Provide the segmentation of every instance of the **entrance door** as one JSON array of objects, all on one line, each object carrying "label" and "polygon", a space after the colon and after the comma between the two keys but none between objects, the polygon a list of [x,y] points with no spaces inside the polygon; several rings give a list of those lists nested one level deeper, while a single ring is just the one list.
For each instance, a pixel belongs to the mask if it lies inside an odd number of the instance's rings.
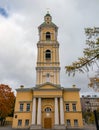
[{"label": "entrance door", "polygon": [[44,118],[44,128],[48,129],[51,128],[52,128],[52,122],[51,118]]}]

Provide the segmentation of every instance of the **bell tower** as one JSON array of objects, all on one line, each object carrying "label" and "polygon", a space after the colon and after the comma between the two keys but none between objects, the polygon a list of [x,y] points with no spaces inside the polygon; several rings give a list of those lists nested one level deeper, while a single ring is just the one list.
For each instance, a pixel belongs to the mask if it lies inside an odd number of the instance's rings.
[{"label": "bell tower", "polygon": [[37,44],[38,51],[37,55],[37,59],[36,74],[36,86],[38,86],[45,83],[49,83],[48,82],[53,84],[57,86],[60,86],[60,70],[59,53],[59,44],[57,40],[58,27],[52,22],[52,18],[50,14],[49,13],[48,11],[47,13],[44,17],[44,22],[38,27],[39,33],[39,40]]}]

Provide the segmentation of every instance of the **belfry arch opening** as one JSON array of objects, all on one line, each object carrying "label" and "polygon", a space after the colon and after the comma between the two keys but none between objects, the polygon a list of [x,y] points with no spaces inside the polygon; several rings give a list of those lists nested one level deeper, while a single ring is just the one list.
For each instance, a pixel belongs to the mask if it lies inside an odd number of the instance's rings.
[{"label": "belfry arch opening", "polygon": [[46,60],[50,60],[51,58],[51,51],[50,50],[46,50],[45,54],[45,58]]},{"label": "belfry arch opening", "polygon": [[46,40],[51,40],[51,33],[50,32],[46,32]]}]

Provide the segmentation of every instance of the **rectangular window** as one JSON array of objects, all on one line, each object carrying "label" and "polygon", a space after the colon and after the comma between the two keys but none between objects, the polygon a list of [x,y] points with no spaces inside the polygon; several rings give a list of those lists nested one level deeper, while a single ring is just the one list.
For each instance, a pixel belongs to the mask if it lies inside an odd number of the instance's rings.
[{"label": "rectangular window", "polygon": [[21,103],[20,106],[20,111],[23,111],[23,103]]},{"label": "rectangular window", "polygon": [[74,119],[74,126],[78,126],[78,120],[76,119]]},{"label": "rectangular window", "polygon": [[25,126],[29,126],[29,120],[27,118],[25,121]]},{"label": "rectangular window", "polygon": [[69,104],[66,104],[66,111],[69,111]]},{"label": "rectangular window", "polygon": [[76,110],[76,104],[72,104],[72,108],[75,113]]},{"label": "rectangular window", "polygon": [[20,118],[18,121],[18,126],[22,126],[22,120]]},{"label": "rectangular window", "polygon": [[27,106],[26,111],[30,111],[30,104],[27,104]]},{"label": "rectangular window", "polygon": [[67,126],[71,126],[71,122],[70,119],[67,119],[66,122]]}]

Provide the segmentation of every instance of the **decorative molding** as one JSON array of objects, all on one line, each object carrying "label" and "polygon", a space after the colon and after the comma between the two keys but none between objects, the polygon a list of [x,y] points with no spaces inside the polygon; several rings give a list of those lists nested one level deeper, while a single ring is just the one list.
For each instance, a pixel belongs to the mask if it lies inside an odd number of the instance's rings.
[{"label": "decorative molding", "polygon": [[19,113],[31,113],[33,111],[15,111],[14,114]]},{"label": "decorative molding", "polygon": [[68,113],[73,113],[77,114],[78,113],[82,113],[82,111],[66,111],[66,110],[63,112]]},{"label": "decorative molding", "polygon": [[47,62],[43,61],[45,62],[37,62],[37,64],[56,64],[60,65],[60,62]]},{"label": "decorative molding", "polygon": [[[36,87],[35,86],[33,90],[35,90],[42,87],[46,85],[50,85],[58,89],[58,88],[61,89],[62,89],[60,85],[61,84],[55,84],[48,82],[41,84],[37,84]],[[52,90],[54,89],[49,89]],[[40,90],[41,90],[41,89],[40,88]],[[45,90],[45,89],[44,88],[44,90]],[[47,88],[47,90],[48,90],[48,89]],[[56,89],[55,88],[55,90],[56,90]]]},{"label": "decorative molding", "polygon": [[76,105],[78,101],[65,101],[64,99],[64,103],[76,103]]},{"label": "decorative molding", "polygon": [[30,92],[28,91],[32,92],[32,88],[19,88],[15,90],[18,92]]},{"label": "decorative molding", "polygon": [[32,97],[38,98],[39,98],[39,97],[43,99],[44,98],[53,98],[57,97],[58,98],[62,97],[62,95],[58,96],[60,95],[35,95]]},{"label": "decorative molding", "polygon": [[60,67],[47,67],[43,66],[45,67],[36,67],[36,70],[60,70]]},{"label": "decorative molding", "polygon": [[74,91],[72,92],[76,91],[80,91],[80,88],[64,88],[64,91]]},{"label": "decorative molding", "polygon": [[33,101],[19,101],[19,103],[31,103]]}]

